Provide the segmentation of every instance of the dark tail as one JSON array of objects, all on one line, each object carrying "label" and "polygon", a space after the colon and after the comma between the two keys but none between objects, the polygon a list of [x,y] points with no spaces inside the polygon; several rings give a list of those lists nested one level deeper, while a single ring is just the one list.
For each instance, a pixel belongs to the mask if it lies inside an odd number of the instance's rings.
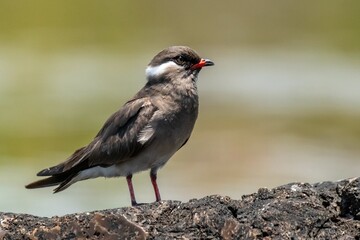
[{"label": "dark tail", "polygon": [[65,175],[60,175],[56,176],[53,176],[37,181],[31,183],[25,186],[28,189],[41,188],[45,187],[49,187],[58,185],[62,182],[66,180],[67,176]]},{"label": "dark tail", "polygon": [[84,155],[85,147],[78,149],[64,162],[52,167],[44,169],[37,173],[37,176],[48,176],[61,175],[70,170],[72,172],[76,169],[81,169],[81,168],[85,161],[86,163],[86,159]]},{"label": "dark tail", "polygon": [[59,185],[58,187],[54,189],[54,193],[61,191],[65,189],[78,180],[73,179],[83,170],[86,169],[88,165],[85,153],[86,148],[84,147],[75,151],[69,159],[64,162],[52,167],[44,169],[37,174],[37,176],[48,176],[47,178],[31,183],[25,186],[28,189],[48,187]]},{"label": "dark tail", "polygon": [[25,186],[25,188],[30,189],[41,188],[54,186],[59,185],[58,187],[54,189],[54,193],[60,192],[61,191],[65,189],[71,185],[71,181],[77,174],[72,173],[68,173],[66,174],[62,174],[56,175],[37,181],[31,183]]}]

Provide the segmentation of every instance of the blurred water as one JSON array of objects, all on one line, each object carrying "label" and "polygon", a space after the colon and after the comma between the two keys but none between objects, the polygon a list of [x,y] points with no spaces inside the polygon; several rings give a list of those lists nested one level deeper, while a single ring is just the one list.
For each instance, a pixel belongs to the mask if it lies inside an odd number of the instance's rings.
[{"label": "blurred water", "polygon": [[[201,100],[200,116],[192,137],[187,146],[177,153],[159,174],[159,183],[163,198],[185,201],[211,194],[220,194],[238,198],[244,194],[254,192],[260,187],[272,187],[294,181],[309,182],[340,179],[357,176],[359,167],[360,117],[360,80],[360,57],[327,53],[312,49],[248,49],[207,49],[204,56],[215,61],[215,67],[204,69],[199,79],[199,88]],[[95,48],[77,49],[51,53],[38,52],[33,50],[7,47],[1,50],[0,61],[0,107],[2,111],[0,122],[0,211],[20,212],[48,216],[106,208],[128,206],[130,202],[125,179],[98,179],[77,183],[66,191],[53,195],[51,189],[27,190],[22,186],[36,179],[35,174],[41,169],[55,164],[63,160],[77,148],[89,142],[106,118],[134,94],[144,83],[144,68],[155,52],[146,52],[142,55],[131,56]],[[151,202],[154,198],[147,172],[134,177],[136,195],[140,202]]]}]

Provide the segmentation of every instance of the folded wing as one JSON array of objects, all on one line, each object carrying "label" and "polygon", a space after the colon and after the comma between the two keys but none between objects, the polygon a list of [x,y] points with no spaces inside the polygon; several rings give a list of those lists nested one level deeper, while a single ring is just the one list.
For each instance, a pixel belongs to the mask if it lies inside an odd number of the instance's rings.
[{"label": "folded wing", "polygon": [[139,151],[145,147],[151,142],[154,132],[149,123],[157,109],[147,98],[141,98],[132,100],[126,103],[120,110],[116,112],[107,120],[102,128],[90,144],[77,150],[64,162],[56,166],[42,170],[36,175],[41,176],[63,175],[66,172],[78,172],[82,170],[98,166],[106,167],[122,161],[126,161],[133,156],[139,153]]}]

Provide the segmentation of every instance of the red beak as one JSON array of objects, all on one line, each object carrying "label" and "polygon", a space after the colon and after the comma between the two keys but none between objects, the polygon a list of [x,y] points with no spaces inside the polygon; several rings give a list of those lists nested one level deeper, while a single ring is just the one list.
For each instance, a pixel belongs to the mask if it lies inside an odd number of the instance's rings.
[{"label": "red beak", "polygon": [[210,66],[214,65],[214,62],[210,61],[212,60],[207,59],[201,59],[199,63],[195,64],[190,68],[193,69],[200,69],[205,66]]}]

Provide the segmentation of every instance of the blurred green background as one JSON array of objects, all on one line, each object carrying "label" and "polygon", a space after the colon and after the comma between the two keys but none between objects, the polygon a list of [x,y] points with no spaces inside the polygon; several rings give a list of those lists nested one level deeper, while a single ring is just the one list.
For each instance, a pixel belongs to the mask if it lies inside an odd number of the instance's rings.
[{"label": "blurred green background", "polygon": [[[154,55],[165,47],[173,45],[188,45],[204,57],[212,59],[216,65],[201,72],[198,84],[201,104],[199,117],[191,139],[168,163],[159,173],[159,183],[163,199],[186,200],[212,194],[220,194],[238,198],[261,187],[272,187],[294,181],[311,182],[340,179],[359,176],[360,168],[360,1],[354,1],[197,1],[95,1],[91,0],[33,1],[19,1],[1,0],[0,6],[0,210],[49,216],[100,209],[128,206],[130,202],[125,179],[100,179],[78,182],[66,191],[53,195],[51,189],[25,190],[24,185],[36,179],[35,174],[40,170],[64,160],[76,149],[88,143],[95,135],[107,118],[145,84],[144,69]],[[135,175],[134,185],[139,203],[155,200],[147,172]]]}]

